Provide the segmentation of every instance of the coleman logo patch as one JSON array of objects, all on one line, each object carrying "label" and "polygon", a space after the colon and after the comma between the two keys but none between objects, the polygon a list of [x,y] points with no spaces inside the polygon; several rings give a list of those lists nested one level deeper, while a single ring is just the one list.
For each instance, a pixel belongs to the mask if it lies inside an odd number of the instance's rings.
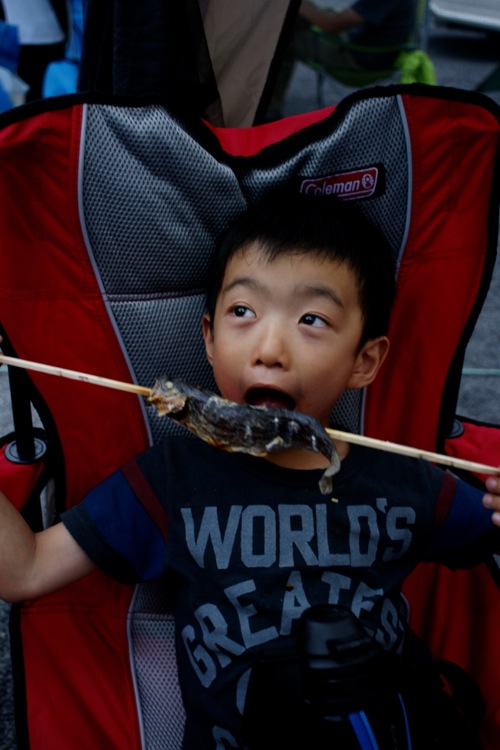
[{"label": "coleman logo patch", "polygon": [[300,186],[300,192],[315,195],[334,195],[340,198],[348,200],[371,197],[381,190],[379,184],[380,172],[379,167],[374,167],[367,168],[353,171],[337,173],[330,176],[307,179],[303,179]]}]

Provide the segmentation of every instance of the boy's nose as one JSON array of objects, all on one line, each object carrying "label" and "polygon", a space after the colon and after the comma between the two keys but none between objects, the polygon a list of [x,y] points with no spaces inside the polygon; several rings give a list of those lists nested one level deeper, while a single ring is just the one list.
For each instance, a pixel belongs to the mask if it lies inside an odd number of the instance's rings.
[{"label": "boy's nose", "polygon": [[258,365],[263,365],[267,367],[279,367],[288,368],[290,356],[285,333],[279,326],[271,326],[259,337],[254,350],[254,363]]}]

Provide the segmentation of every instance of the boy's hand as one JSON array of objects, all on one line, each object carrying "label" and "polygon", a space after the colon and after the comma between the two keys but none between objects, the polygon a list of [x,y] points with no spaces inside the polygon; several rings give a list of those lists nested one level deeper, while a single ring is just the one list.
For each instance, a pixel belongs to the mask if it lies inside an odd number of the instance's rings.
[{"label": "boy's hand", "polygon": [[495,525],[500,526],[500,477],[496,476],[490,476],[485,482],[488,492],[483,498],[483,503],[485,507],[494,511],[492,515],[492,521]]}]

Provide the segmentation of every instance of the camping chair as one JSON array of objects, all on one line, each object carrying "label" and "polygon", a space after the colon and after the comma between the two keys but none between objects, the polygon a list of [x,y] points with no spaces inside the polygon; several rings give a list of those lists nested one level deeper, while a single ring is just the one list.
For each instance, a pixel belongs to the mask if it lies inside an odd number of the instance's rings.
[{"label": "camping chair", "polygon": [[435,85],[436,81],[434,66],[426,51],[428,20],[427,0],[419,0],[414,27],[409,39],[402,45],[377,47],[360,45],[350,42],[339,35],[331,35],[317,27],[313,27],[317,45],[330,45],[349,52],[370,54],[372,56],[380,55],[381,60],[385,59],[388,53],[394,53],[395,58],[391,68],[383,67],[367,70],[336,66],[328,66],[314,58],[306,61],[307,65],[316,71],[317,97],[317,108],[325,106],[324,88],[326,79],[349,89],[358,89],[384,83],[419,83]]},{"label": "camping chair", "polygon": [[[5,354],[149,387],[160,373],[180,376],[200,386],[214,387],[201,342],[200,319],[204,304],[204,278],[210,254],[227,223],[279,182],[291,182],[302,190],[334,193],[359,204],[385,231],[399,262],[399,292],[390,334],[394,343],[381,379],[364,393],[348,393],[334,416],[350,430],[431,450],[443,448],[454,423],[457,390],[464,351],[489,283],[497,243],[499,110],[488,98],[454,90],[403,86],[356,93],[336,107],[246,129],[220,129],[156,99],[75,95],[38,103],[4,114],[0,122],[0,159],[4,198],[0,204],[0,326]],[[135,587],[115,583],[99,572],[52,595],[12,607],[12,631],[19,750],[58,750],[111,747],[130,750],[179,750],[184,714],[177,682],[169,606],[162,582]],[[141,397],[39,372],[10,367],[17,434],[6,436],[0,459],[0,486],[40,526],[74,503],[109,473],[166,433],[183,429],[145,405]],[[484,729],[487,750],[494,750],[500,725],[497,627],[499,606],[490,572],[481,566],[459,577],[460,596],[442,605],[451,583],[430,573],[410,598],[412,619],[434,650],[464,666],[482,686],[488,703]],[[472,440],[466,436],[447,439],[446,451],[498,464],[500,429],[474,426]],[[37,498],[44,470],[51,475],[54,488],[41,513]],[[45,432],[30,434],[29,413],[32,402],[41,418]],[[470,588],[475,591],[475,610],[468,608]]]}]

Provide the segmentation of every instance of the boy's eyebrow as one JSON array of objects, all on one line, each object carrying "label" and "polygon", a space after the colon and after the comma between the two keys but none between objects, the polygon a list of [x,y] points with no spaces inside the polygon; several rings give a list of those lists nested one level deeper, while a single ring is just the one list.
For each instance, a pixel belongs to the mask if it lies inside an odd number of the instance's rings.
[{"label": "boy's eyebrow", "polygon": [[222,288],[221,292],[226,293],[230,291],[234,288],[240,286],[249,288],[258,289],[261,285],[254,278],[245,276],[241,276],[234,279],[228,284]]},{"label": "boy's eyebrow", "polygon": [[317,284],[319,285],[300,285],[297,289],[297,295],[306,298],[321,297],[334,302],[337,305],[343,308],[344,304],[333,288],[327,285]]},{"label": "boy's eyebrow", "polygon": [[[344,308],[344,304],[341,299],[330,286],[321,284],[305,285],[298,285],[296,291],[296,295],[304,299],[318,297],[325,298],[331,301],[339,307]],[[224,294],[239,286],[245,287],[251,289],[259,289],[261,286],[260,282],[249,276],[242,276],[234,279],[226,286],[221,290]]]}]

